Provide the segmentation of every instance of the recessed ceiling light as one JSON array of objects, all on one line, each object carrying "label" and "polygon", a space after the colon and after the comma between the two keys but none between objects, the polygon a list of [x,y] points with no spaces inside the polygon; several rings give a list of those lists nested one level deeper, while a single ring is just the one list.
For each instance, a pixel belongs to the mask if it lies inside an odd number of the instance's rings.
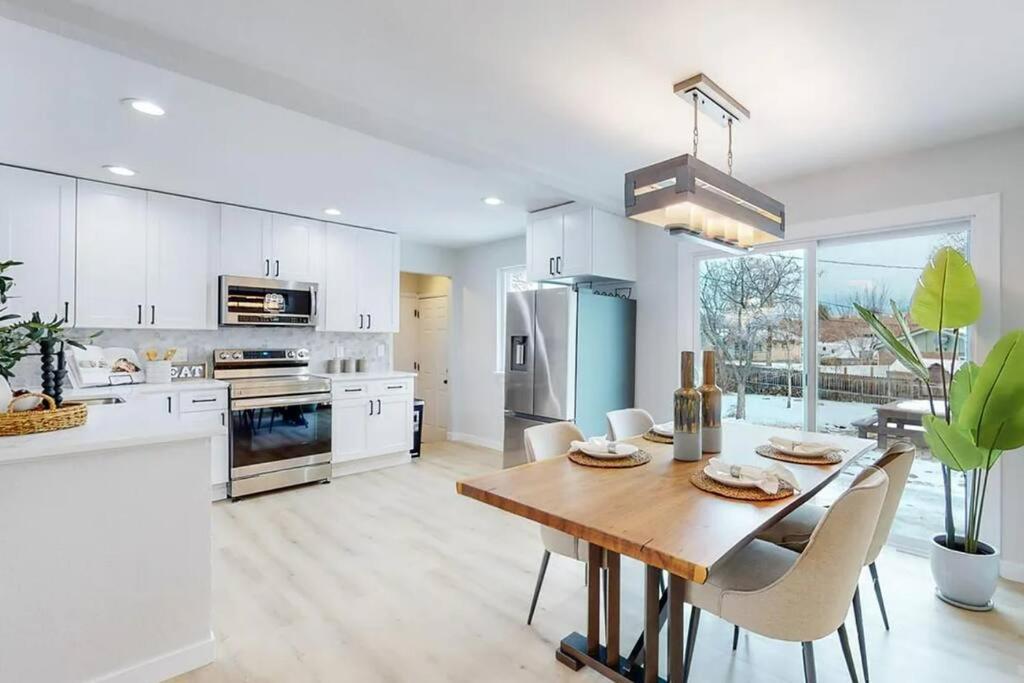
[{"label": "recessed ceiling light", "polygon": [[158,117],[165,115],[165,110],[160,106],[154,102],[148,100],[135,98],[126,98],[121,101],[138,112],[148,115]]},{"label": "recessed ceiling light", "polygon": [[137,173],[130,168],[118,165],[104,165],[103,168],[113,174],[121,176],[133,176]]},{"label": "recessed ceiling light", "polygon": [[503,200],[497,197],[490,196],[482,199],[483,203],[489,206],[497,206],[503,204]]},{"label": "recessed ceiling light", "polygon": [[323,213],[330,216],[340,216],[341,212],[339,209],[331,207],[333,208],[327,208],[323,210]]}]

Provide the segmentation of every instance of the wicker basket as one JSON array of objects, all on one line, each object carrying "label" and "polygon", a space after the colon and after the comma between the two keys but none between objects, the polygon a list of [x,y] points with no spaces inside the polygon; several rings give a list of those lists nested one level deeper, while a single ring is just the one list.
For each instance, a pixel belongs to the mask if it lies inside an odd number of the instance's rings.
[{"label": "wicker basket", "polygon": [[25,394],[14,398],[8,406],[8,412],[0,414],[0,436],[13,436],[52,431],[77,427],[85,424],[87,417],[87,406],[83,403],[67,402],[58,408],[52,397],[41,393],[31,394],[40,397],[48,407],[44,410],[33,410],[18,412],[10,412],[11,408],[16,400],[23,398]]}]

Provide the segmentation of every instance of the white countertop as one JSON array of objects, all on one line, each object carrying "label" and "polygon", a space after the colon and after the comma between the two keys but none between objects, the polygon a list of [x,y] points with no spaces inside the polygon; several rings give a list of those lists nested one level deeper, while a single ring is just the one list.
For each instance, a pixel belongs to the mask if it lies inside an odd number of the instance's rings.
[{"label": "white countertop", "polygon": [[127,404],[108,406],[90,406],[88,419],[85,425],[75,428],[21,436],[0,437],[0,466],[39,458],[172,442],[214,436],[222,433],[224,429],[211,426],[196,426],[184,425],[176,419],[139,419],[139,415]]},{"label": "white countertop", "polygon": [[170,383],[145,383],[104,386],[69,389],[64,392],[64,399],[71,400],[90,397],[118,396],[125,398],[132,395],[201,390],[209,390],[226,389],[229,385],[225,381],[213,379],[188,379]]},{"label": "white countertop", "polygon": [[365,372],[343,373],[314,373],[318,376],[335,381],[355,381],[378,380],[403,379],[417,377],[417,372],[397,371],[384,371],[380,372]]}]

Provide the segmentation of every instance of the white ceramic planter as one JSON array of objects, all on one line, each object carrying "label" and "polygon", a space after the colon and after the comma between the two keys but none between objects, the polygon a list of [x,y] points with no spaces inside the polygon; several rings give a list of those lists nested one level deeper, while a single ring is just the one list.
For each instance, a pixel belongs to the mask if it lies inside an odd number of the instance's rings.
[{"label": "white ceramic planter", "polygon": [[[979,548],[984,554],[970,554],[945,547],[945,534],[940,534],[933,537],[931,552],[931,569],[937,588],[938,597],[948,603],[966,609],[978,611],[987,611],[993,608],[992,600],[998,583],[1000,555],[998,549],[985,543],[979,542]],[[963,544],[963,537],[956,536],[957,544]]]},{"label": "white ceramic planter", "polygon": [[8,382],[4,377],[0,376],[0,413],[6,413],[9,405],[13,398],[13,393]]}]

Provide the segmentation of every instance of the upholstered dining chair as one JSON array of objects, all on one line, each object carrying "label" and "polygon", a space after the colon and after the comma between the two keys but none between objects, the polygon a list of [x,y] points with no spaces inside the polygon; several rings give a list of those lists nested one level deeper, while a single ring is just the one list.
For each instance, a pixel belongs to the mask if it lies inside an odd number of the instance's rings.
[{"label": "upholstered dining chair", "polygon": [[[890,629],[876,563],[878,557],[887,540],[915,458],[915,446],[909,443],[899,442],[890,446],[872,466],[885,472],[890,480],[886,496],[864,563],[869,569],[885,629]],[[757,538],[799,552],[803,550],[815,528],[826,513],[827,508],[810,504],[804,504],[761,534]],[[853,601],[854,614],[861,660],[865,683],[869,682],[869,674],[859,586],[854,594]],[[735,650],[738,633],[736,628],[733,641]]]},{"label": "upholstered dining chair", "polygon": [[[574,424],[566,422],[557,422],[527,428],[524,432],[525,449],[528,463],[552,458],[570,451],[572,441],[585,441],[585,436]],[[587,543],[561,531],[542,525],[539,530],[544,549],[526,624],[531,624],[551,554],[553,553],[585,563],[587,562],[589,549]],[[602,574],[603,584],[607,586],[606,578]]]},{"label": "upholstered dining chair", "polygon": [[805,683],[817,683],[812,643],[834,632],[838,633],[851,680],[857,682],[856,670],[844,622],[885,498],[889,479],[883,470],[868,467],[825,513],[801,554],[756,538],[711,572],[705,584],[690,582],[685,583],[685,600],[692,605],[685,650],[684,681],[688,680],[701,612],[708,611],[738,626],[770,638],[802,643]]},{"label": "upholstered dining chair", "polygon": [[606,417],[609,437],[613,440],[621,440],[641,435],[647,432],[655,425],[655,421],[648,411],[640,408],[628,408],[607,412]]}]

